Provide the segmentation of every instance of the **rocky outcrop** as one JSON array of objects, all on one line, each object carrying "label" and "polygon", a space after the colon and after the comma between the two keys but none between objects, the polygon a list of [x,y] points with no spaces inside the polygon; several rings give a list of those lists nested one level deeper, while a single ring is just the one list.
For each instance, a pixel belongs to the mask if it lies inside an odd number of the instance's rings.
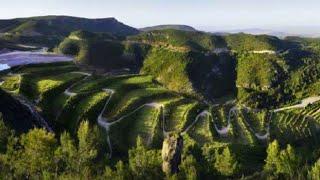
[{"label": "rocky outcrop", "polygon": [[162,167],[163,172],[167,174],[173,174],[178,172],[178,167],[181,162],[181,156],[183,145],[183,137],[182,139],[181,135],[173,134],[169,134],[165,139],[163,142],[162,151],[162,158],[163,162]]}]

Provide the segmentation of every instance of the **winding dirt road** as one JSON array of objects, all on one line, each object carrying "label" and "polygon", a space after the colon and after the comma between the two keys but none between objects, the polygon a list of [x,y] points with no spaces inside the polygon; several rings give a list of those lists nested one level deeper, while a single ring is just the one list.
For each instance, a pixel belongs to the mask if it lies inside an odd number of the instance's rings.
[{"label": "winding dirt road", "polygon": [[309,97],[302,100],[300,104],[298,104],[291,106],[281,108],[273,110],[273,112],[278,112],[291,109],[304,108],[311,104],[315,103],[319,101],[320,101],[320,96],[315,96],[313,97]]}]

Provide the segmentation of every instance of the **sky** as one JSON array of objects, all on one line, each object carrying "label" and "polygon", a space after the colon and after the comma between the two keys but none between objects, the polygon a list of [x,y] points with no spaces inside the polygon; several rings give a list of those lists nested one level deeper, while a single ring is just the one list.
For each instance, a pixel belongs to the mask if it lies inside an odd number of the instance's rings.
[{"label": "sky", "polygon": [[0,19],[5,19],[19,17],[39,16],[44,15],[67,15],[91,18],[115,17],[122,22],[137,28],[161,24],[183,24],[190,25],[199,29],[207,31],[230,29],[261,28],[276,29],[298,27],[302,26],[307,27],[320,26],[320,0],[0,0],[1,4],[0,9]]}]

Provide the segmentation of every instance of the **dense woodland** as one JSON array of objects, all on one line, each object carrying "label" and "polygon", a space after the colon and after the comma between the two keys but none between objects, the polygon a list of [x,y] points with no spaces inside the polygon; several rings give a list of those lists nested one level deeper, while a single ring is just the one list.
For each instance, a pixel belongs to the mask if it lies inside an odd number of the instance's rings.
[{"label": "dense woodland", "polygon": [[18,135],[1,120],[0,125],[1,132],[0,136],[1,146],[0,163],[1,171],[0,176],[5,179],[19,179],[23,178],[40,179],[75,179],[73,178],[86,179],[198,179],[230,177],[246,177],[246,179],[266,178],[305,179],[317,179],[320,175],[320,161],[316,158],[319,152],[314,154],[309,160],[300,150],[297,150],[289,144],[285,146],[280,146],[277,140],[270,142],[265,152],[264,163],[262,169],[250,176],[244,176],[245,169],[234,151],[232,146],[207,145],[201,148],[196,145],[190,146],[183,151],[181,164],[179,166],[179,173],[171,175],[167,175],[162,172],[161,167],[162,163],[160,151],[147,148],[143,144],[140,138],[138,138],[135,146],[128,151],[128,159],[125,161],[120,160],[118,161],[109,159],[103,146],[101,140],[103,138],[99,131],[97,126],[89,126],[88,121],[83,121],[80,125],[75,137],[64,131],[60,136],[58,136],[43,129],[33,129],[24,134]]}]

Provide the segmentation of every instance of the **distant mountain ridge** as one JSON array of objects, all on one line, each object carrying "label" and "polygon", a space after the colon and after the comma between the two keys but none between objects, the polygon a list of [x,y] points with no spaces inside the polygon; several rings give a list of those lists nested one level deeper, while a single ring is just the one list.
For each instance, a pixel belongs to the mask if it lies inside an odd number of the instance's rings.
[{"label": "distant mountain ridge", "polygon": [[287,36],[291,34],[285,32],[272,30],[268,29],[251,28],[247,29],[236,29],[223,31],[217,32],[213,32],[216,34],[226,34],[243,33],[255,35],[265,35],[276,36],[282,38],[286,37]]},{"label": "distant mountain ridge", "polygon": [[37,17],[21,18],[12,19],[0,20],[0,33],[13,34],[11,35],[34,36],[67,36],[71,32],[77,30],[84,30],[94,32],[104,32],[124,36],[129,35],[133,35],[139,33],[139,30],[124,24],[120,22],[114,18],[110,18],[92,19],[76,17],[68,16],[41,16]]},{"label": "distant mountain ridge", "polygon": [[312,37],[320,37],[320,27],[316,26],[305,26],[307,27],[302,26],[299,26],[295,27],[283,27],[273,28],[269,28],[263,29],[265,28],[255,28],[235,29],[229,29],[215,30],[211,30],[212,33],[221,35],[239,33],[243,33],[255,35],[263,35],[263,34],[272,36],[276,36],[280,38],[284,38],[290,36]]},{"label": "distant mountain ridge", "polygon": [[177,25],[179,24],[173,25],[174,24],[170,25],[162,25],[152,26],[139,29],[142,31],[148,31],[159,30],[172,29],[176,30],[191,31],[197,31],[196,29],[190,26],[186,25]]}]

